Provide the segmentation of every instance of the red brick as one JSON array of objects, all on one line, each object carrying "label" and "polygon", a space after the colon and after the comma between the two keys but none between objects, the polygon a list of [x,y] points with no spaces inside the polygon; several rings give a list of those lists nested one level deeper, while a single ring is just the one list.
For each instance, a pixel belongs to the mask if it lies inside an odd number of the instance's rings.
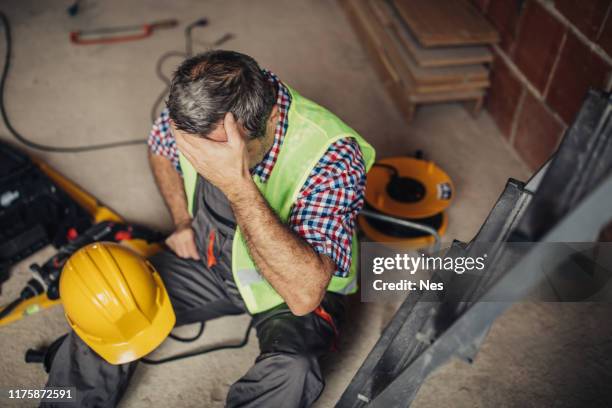
[{"label": "red brick", "polygon": [[608,8],[610,5],[610,0],[555,0],[555,7],[573,24],[584,34],[592,40],[596,38],[600,28],[605,19]]},{"label": "red brick", "polygon": [[520,69],[530,81],[540,92],[544,90],[559,50],[562,39],[566,30],[565,26],[554,17],[541,5],[536,0],[531,0],[527,4],[523,14],[518,36],[515,46],[514,60]]},{"label": "red brick", "polygon": [[529,92],[527,92],[521,110],[517,119],[517,129],[514,142],[514,146],[520,155],[531,169],[536,169],[544,163],[555,150],[561,137],[564,127],[562,123],[556,119],[548,108],[541,101],[537,99]]},{"label": "red brick", "polygon": [[514,75],[501,58],[496,57],[493,64],[492,69],[491,87],[487,99],[487,108],[498,126],[501,132],[506,138],[510,138],[514,116],[520,99],[524,89],[520,81]]},{"label": "red brick", "polygon": [[521,7],[519,2],[504,0],[490,0],[490,3],[486,13],[488,17],[497,29],[500,35],[500,45],[506,52],[511,53],[513,44],[515,43],[518,22],[521,14]]},{"label": "red brick", "polygon": [[611,67],[572,33],[569,32],[562,51],[549,89],[547,93],[547,102],[563,119],[567,124],[571,124],[583,101],[589,87],[600,88],[605,88],[606,83]]}]

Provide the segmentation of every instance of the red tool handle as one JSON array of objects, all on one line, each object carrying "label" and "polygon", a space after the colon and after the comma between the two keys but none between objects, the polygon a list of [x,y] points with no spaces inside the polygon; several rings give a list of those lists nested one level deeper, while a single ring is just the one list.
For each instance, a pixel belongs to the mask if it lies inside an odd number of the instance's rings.
[{"label": "red tool handle", "polygon": [[135,34],[120,36],[101,37],[88,39],[81,36],[87,35],[87,31],[74,31],[70,33],[70,39],[73,44],[83,45],[104,44],[132,41],[146,38],[150,36],[155,29],[164,28],[171,28],[178,25],[178,21],[174,19],[170,19],[166,20],[161,20],[156,22],[145,24],[141,27],[141,31]]}]

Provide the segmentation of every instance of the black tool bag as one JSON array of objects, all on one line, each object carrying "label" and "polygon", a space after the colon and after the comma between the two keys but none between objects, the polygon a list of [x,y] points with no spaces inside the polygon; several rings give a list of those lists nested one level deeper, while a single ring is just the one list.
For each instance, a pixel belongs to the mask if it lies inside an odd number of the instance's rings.
[{"label": "black tool bag", "polygon": [[7,279],[11,265],[50,243],[57,247],[67,243],[67,231],[73,227],[78,231],[88,228],[91,224],[91,216],[59,187],[24,153],[4,142],[0,142],[0,284]]}]

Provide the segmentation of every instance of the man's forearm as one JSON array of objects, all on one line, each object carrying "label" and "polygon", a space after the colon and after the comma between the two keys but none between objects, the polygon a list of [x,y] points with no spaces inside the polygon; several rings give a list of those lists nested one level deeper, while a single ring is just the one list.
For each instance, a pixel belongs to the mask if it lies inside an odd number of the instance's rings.
[{"label": "man's forearm", "polygon": [[170,160],[162,156],[153,154],[149,151],[149,161],[156,183],[164,201],[169,210],[175,226],[178,226],[189,222],[191,218],[188,211],[186,197],[182,178],[173,166]]},{"label": "man's forearm", "polygon": [[301,315],[309,313],[318,306],[324,295],[335,266],[329,257],[317,253],[308,244],[282,223],[271,209],[253,182],[249,179],[238,193],[229,198],[238,224],[245,238],[250,254],[261,273],[285,301],[294,314]]}]

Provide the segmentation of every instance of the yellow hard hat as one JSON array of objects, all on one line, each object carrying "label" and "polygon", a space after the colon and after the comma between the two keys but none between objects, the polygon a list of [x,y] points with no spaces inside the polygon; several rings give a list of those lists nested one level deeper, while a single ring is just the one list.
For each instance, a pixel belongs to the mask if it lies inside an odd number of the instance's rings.
[{"label": "yellow hard hat", "polygon": [[162,280],[150,263],[126,247],[113,243],[94,243],[80,249],[71,256],[64,266],[60,278],[60,293],[66,317],[71,327],[82,340],[110,364],[122,364],[141,358],[156,348],[169,334],[175,323],[174,311]]}]

